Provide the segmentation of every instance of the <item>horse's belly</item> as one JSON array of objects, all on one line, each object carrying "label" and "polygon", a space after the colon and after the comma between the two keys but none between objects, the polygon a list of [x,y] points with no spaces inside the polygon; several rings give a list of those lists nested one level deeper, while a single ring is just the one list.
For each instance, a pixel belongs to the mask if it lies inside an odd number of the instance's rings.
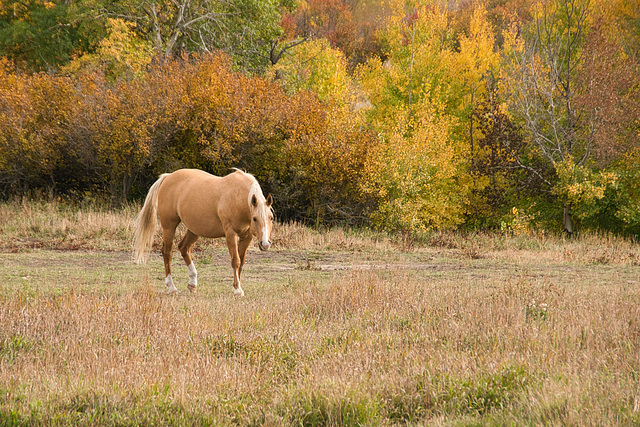
[{"label": "horse's belly", "polygon": [[[196,173],[188,170],[182,172],[179,177],[188,178],[187,183],[180,182],[167,192],[169,200],[173,200],[174,211],[179,219],[189,230],[198,236],[212,238],[224,237],[226,228],[231,227],[238,234],[244,231],[250,223],[250,214],[243,211],[247,210],[247,195],[246,190],[242,185],[238,186],[235,179],[218,178],[203,173]],[[244,223],[248,223],[246,228]]]},{"label": "horse's belly", "polygon": [[220,221],[217,217],[209,216],[211,217],[192,217],[191,215],[187,215],[181,218],[183,223],[190,231],[199,236],[210,238],[217,238],[225,236],[224,230]]}]

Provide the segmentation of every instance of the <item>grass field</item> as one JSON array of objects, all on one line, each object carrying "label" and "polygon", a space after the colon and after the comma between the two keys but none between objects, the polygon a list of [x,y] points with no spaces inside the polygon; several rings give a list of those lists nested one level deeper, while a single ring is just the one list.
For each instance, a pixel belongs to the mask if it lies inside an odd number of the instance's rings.
[{"label": "grass field", "polygon": [[129,249],[134,206],[114,212],[96,207],[73,208],[59,203],[12,202],[0,205],[0,425],[505,425],[640,425],[640,246],[616,237],[587,235],[568,241],[559,237],[434,233],[408,247],[384,235],[363,231],[337,230],[316,231],[292,224],[277,226],[272,236],[274,247],[266,253],[251,247],[243,275],[244,299],[232,297],[230,258],[221,241],[199,241],[195,255],[200,287],[195,295],[187,292],[187,270],[175,252],[173,276],[179,289],[177,296],[165,294],[162,262],[156,248],[146,265],[133,265]]}]

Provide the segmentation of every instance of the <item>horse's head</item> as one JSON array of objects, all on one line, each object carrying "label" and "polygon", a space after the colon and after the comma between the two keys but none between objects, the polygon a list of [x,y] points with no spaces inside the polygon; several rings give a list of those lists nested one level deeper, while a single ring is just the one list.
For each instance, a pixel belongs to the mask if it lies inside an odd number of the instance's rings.
[{"label": "horse's head", "polygon": [[250,226],[252,235],[258,239],[258,245],[260,250],[264,251],[270,248],[271,244],[270,237],[273,219],[273,212],[271,206],[273,202],[273,198],[270,194],[266,199],[262,196],[259,200],[255,193],[251,198],[251,205],[252,215],[251,226]]}]

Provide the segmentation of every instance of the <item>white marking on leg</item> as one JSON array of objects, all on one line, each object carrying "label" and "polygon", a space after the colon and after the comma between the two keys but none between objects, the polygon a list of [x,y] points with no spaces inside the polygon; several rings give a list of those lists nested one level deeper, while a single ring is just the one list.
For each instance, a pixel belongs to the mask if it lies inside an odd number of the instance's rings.
[{"label": "white marking on leg", "polygon": [[170,274],[166,276],[165,281],[165,285],[166,285],[168,289],[168,293],[171,294],[177,292],[177,288],[176,288],[172,279],[171,274]]},{"label": "white marking on leg", "polygon": [[244,292],[241,287],[239,282],[238,284],[238,288],[234,289],[234,296],[240,297],[244,297]]},{"label": "white marking on leg", "polygon": [[195,267],[193,260],[189,265],[188,268],[189,277],[188,288],[191,292],[195,291],[198,285],[197,284],[197,271]]}]

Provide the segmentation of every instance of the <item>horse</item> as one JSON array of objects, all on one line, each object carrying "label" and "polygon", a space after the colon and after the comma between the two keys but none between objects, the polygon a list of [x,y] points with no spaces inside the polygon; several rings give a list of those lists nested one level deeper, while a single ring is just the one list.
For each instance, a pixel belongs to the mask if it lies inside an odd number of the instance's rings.
[{"label": "horse", "polygon": [[266,251],[271,246],[270,235],[273,219],[272,196],[265,197],[255,177],[238,169],[222,178],[197,169],[181,169],[172,173],[162,174],[150,188],[142,208],[135,220],[134,231],[134,259],[136,263],[146,263],[146,254],[153,242],[159,216],[163,234],[162,252],[165,272],[165,283],[169,294],[176,293],[177,289],[171,276],[171,259],[176,228],[182,222],[188,228],[178,247],[189,271],[188,290],[194,293],[197,288],[197,272],[190,252],[199,237],[214,238],[225,237],[230,255],[233,272],[233,287],[235,296],[244,296],[240,278],[247,250],[253,238],[257,237],[259,250]]}]

